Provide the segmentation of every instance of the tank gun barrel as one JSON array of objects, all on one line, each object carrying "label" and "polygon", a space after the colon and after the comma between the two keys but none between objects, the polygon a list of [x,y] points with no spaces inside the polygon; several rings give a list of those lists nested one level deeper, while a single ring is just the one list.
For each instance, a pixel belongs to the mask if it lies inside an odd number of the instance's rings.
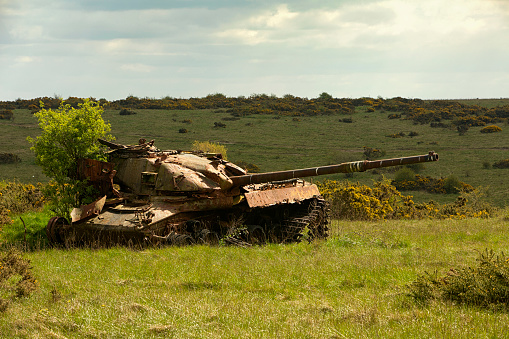
[{"label": "tank gun barrel", "polygon": [[362,172],[370,169],[419,163],[437,161],[439,155],[432,151],[427,154],[415,156],[369,161],[369,160],[350,162],[334,165],[283,171],[252,174],[231,177],[234,186],[242,186],[252,184],[257,184],[275,181],[287,180],[295,178],[318,176],[339,173],[343,173]]}]

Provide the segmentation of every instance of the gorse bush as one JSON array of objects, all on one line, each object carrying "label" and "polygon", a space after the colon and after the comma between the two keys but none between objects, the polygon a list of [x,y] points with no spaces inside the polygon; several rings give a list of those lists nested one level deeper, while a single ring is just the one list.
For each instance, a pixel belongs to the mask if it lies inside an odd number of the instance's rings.
[{"label": "gorse bush", "polygon": [[410,296],[420,302],[428,302],[431,300],[439,300],[450,301],[461,304],[473,305],[483,307],[498,307],[503,306],[506,310],[509,306],[509,258],[502,253],[498,256],[491,250],[486,250],[478,256],[478,266],[458,269],[451,269],[445,276],[439,277],[437,271],[432,274],[426,273],[420,276],[408,286]]},{"label": "gorse bush", "polygon": [[387,180],[374,183],[373,187],[357,184],[353,184],[347,181],[339,181],[327,180],[316,184],[325,199],[329,201],[331,208],[331,216],[338,219],[361,220],[406,219],[434,218],[441,219],[461,219],[469,217],[489,217],[495,212],[495,208],[488,204],[481,201],[482,194],[478,191],[463,192],[454,203],[441,205],[432,201],[425,203],[416,203],[412,200],[412,196],[404,196]]},{"label": "gorse bush", "polygon": [[19,214],[27,211],[40,209],[43,205],[44,201],[44,194],[43,196],[44,185],[40,183],[36,185],[2,181],[0,184],[0,224],[8,224],[12,223],[10,216],[10,214]]},{"label": "gorse bush", "polygon": [[456,176],[452,176],[445,178],[434,178],[417,174],[412,177],[411,172],[404,168],[397,172],[395,178],[392,183],[397,189],[402,191],[409,190],[420,190],[432,193],[445,194],[458,193],[463,191],[467,192],[471,192],[474,188],[470,185],[460,181]]},{"label": "gorse bush", "polygon": [[495,125],[490,125],[485,127],[480,130],[481,133],[492,133],[501,132],[502,130],[501,128]]}]

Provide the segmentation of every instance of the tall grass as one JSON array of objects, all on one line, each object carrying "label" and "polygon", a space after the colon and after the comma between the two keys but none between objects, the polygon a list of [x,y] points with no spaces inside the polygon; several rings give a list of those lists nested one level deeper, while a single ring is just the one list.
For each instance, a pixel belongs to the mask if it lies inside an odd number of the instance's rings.
[{"label": "tall grass", "polygon": [[38,291],[30,297],[13,302],[0,318],[1,337],[54,337],[149,338],[154,337],[235,338],[243,337],[254,338],[343,338],[383,337],[402,338],[442,338],[503,337],[509,329],[508,313],[455,305],[449,302],[435,301],[425,306],[416,303],[408,295],[408,285],[425,271],[447,272],[451,267],[459,268],[474,264],[479,251],[490,248],[497,252],[508,248],[509,242],[506,232],[509,222],[501,218],[489,219],[358,222],[333,222],[332,235],[328,241],[287,245],[269,245],[249,248],[200,246],[155,248],[138,251],[126,248],[96,250],[82,249],[68,250],[50,249],[25,253],[25,257],[32,261],[34,275],[40,283]]}]

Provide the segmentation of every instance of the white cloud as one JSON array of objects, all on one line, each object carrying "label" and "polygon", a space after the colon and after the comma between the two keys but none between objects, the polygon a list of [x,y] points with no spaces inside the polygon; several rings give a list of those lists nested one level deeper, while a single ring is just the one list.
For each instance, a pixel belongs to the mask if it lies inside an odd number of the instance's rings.
[{"label": "white cloud", "polygon": [[36,58],[29,56],[19,56],[15,58],[15,61],[18,63],[23,63],[21,64],[35,62]]},{"label": "white cloud", "polygon": [[249,23],[251,25],[273,28],[284,28],[284,25],[299,15],[297,12],[290,12],[286,4],[278,5],[275,11],[268,11],[250,18]]},{"label": "white cloud", "polygon": [[124,64],[119,67],[123,70],[135,72],[148,73],[154,71],[155,69],[154,67],[149,65],[141,64],[137,63],[139,64]]}]

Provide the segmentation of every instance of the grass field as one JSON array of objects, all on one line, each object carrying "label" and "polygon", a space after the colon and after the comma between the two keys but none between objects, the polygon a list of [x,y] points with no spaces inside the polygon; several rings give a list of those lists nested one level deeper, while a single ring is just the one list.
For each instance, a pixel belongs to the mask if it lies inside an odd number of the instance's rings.
[{"label": "grass field", "polygon": [[[208,110],[175,111],[159,110],[137,110],[135,115],[121,116],[117,110],[107,110],[103,117],[112,124],[112,133],[120,143],[133,144],[140,138],[155,139],[158,147],[162,149],[189,149],[194,141],[210,141],[223,144],[227,147],[229,160],[253,163],[259,166],[262,171],[271,171],[310,167],[363,159],[363,147],[379,148],[386,152],[386,158],[424,154],[433,149],[440,155],[440,162],[427,165],[423,174],[438,177],[455,176],[474,187],[487,186],[487,199],[499,206],[505,206],[509,198],[509,177],[505,170],[482,167],[484,163],[490,164],[509,157],[509,127],[506,121],[501,127],[503,132],[490,134],[479,133],[481,127],[472,127],[463,137],[452,129],[432,128],[427,125],[414,125],[410,120],[388,119],[389,113],[369,112],[359,106],[353,115],[339,115],[291,118],[268,115],[253,115],[230,121],[231,115],[225,112],[215,112]],[[15,121],[0,121],[0,152],[16,152],[22,159],[21,163],[0,165],[0,180],[17,180],[23,182],[47,181],[36,164],[25,137],[38,135],[39,131],[36,120],[28,110],[15,110]],[[436,200],[442,202],[455,201],[455,195],[443,196],[411,192],[418,201]],[[368,184],[381,178],[380,174],[366,173],[355,173],[350,180]],[[399,132],[419,134],[414,137],[392,138],[387,136]],[[496,103],[505,104],[504,100],[482,100],[474,103],[492,106]],[[338,122],[344,117],[352,117],[353,123]],[[225,128],[214,127],[214,121],[226,124]],[[339,174],[328,178],[343,180],[346,176]],[[189,133],[178,133],[181,128],[187,129]],[[394,174],[384,173],[390,179]],[[313,180],[325,179],[321,177]]]},{"label": "grass field", "polygon": [[333,222],[333,235],[328,241],[287,245],[269,245],[251,248],[198,246],[137,250],[118,248],[96,250],[80,249],[71,250],[47,249],[25,253],[24,257],[29,258],[40,287],[31,297],[14,301],[0,317],[0,338],[11,338],[265,338],[506,338],[509,330],[509,315],[505,312],[436,301],[422,306],[407,296],[408,286],[420,274],[437,270],[442,274],[450,269],[474,265],[479,252],[487,248],[500,252],[509,248],[508,221],[500,217],[495,219],[396,221],[371,223],[363,222]]}]

